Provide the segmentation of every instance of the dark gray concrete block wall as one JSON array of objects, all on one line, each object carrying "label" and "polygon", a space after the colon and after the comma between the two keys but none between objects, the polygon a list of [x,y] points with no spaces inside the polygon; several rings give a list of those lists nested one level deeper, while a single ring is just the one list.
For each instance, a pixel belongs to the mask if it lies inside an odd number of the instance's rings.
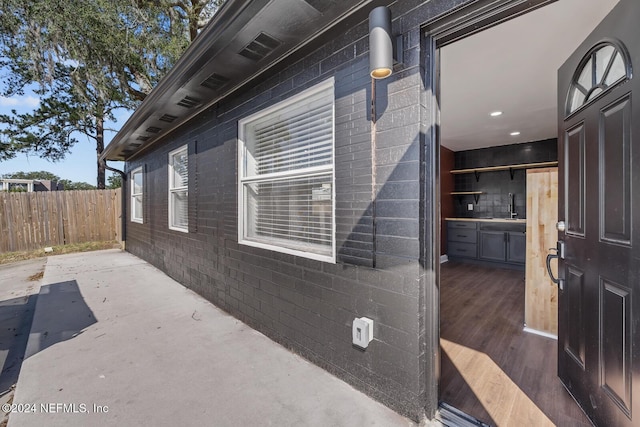
[{"label": "dark gray concrete block wall", "polygon": [[[155,265],[233,315],[401,413],[418,420],[422,417],[428,388],[426,370],[437,350],[425,338],[434,320],[425,315],[426,286],[435,284],[429,231],[425,233],[425,221],[432,221],[434,214],[432,203],[425,201],[425,190],[433,186],[424,170],[436,151],[426,135],[431,115],[425,85],[420,25],[432,17],[459,6],[466,1],[402,1],[391,4],[394,33],[402,33],[405,43],[404,62],[390,78],[376,85],[376,153],[375,200],[372,201],[371,80],[368,74],[367,21],[354,26],[296,62],[227,98],[167,137],[159,147],[126,164],[128,171],[144,165],[144,224],[128,223],[127,250]],[[337,264],[327,263],[237,244],[237,148],[238,120],[285,99],[330,77],[335,78],[335,132],[336,232]],[[188,143],[189,149],[189,233],[168,230],[168,152]],[[362,315],[375,319],[374,340],[365,352],[351,345],[351,320]]]}]

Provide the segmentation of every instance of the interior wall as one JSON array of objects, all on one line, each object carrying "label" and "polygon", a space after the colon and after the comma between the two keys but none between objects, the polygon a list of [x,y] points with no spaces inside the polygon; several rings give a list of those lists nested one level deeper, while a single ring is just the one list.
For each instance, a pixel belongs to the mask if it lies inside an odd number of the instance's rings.
[{"label": "interior wall", "polygon": [[[478,180],[473,173],[455,175],[455,191],[480,191],[484,194],[479,195],[477,204],[473,196],[452,196],[456,217],[481,217],[504,218],[509,217],[509,193],[513,193],[515,197],[515,210],[518,214],[517,218],[526,218],[526,169],[515,170],[512,178],[509,170],[480,173]],[[557,161],[557,138],[540,141],[455,152],[455,169],[464,169],[503,165]],[[468,204],[473,204],[473,210],[468,210]]]},{"label": "interior wall", "polygon": [[441,173],[440,177],[441,203],[441,231],[440,252],[441,256],[447,253],[447,229],[445,221],[445,218],[452,217],[456,215],[453,198],[448,194],[455,190],[455,181],[454,176],[449,172],[455,168],[455,152],[441,145],[440,150],[440,169]]}]

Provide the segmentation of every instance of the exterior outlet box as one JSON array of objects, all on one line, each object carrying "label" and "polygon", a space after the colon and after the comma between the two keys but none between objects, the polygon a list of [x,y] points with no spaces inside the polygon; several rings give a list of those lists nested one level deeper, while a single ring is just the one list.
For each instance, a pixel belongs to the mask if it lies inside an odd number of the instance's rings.
[{"label": "exterior outlet box", "polygon": [[373,320],[365,317],[364,317],[354,319],[353,323],[352,334],[353,343],[354,345],[363,349],[367,348],[369,343],[373,340]]},{"label": "exterior outlet box", "polygon": [[473,211],[473,204],[468,204],[468,209],[469,211]]}]

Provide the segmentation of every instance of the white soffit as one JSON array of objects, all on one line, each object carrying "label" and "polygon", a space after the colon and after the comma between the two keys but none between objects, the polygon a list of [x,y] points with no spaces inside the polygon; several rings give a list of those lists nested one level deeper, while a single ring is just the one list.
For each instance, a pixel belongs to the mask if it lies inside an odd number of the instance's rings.
[{"label": "white soffit", "polygon": [[[441,144],[451,150],[457,151],[555,138],[557,134],[557,70],[595,27],[618,2],[618,0],[561,0],[444,47],[441,51]],[[488,115],[494,111],[503,111],[502,115],[495,117]],[[515,131],[521,132],[518,136],[510,136]]]}]

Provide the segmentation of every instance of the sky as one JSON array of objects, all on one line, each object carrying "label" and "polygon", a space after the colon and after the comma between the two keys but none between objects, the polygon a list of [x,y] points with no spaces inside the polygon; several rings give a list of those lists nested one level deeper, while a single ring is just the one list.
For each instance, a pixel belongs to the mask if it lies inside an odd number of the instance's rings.
[{"label": "sky", "polygon": [[[62,161],[52,162],[33,155],[18,154],[14,159],[0,161],[0,175],[17,172],[47,171],[57,175],[62,179],[66,179],[76,182],[86,182],[96,186],[97,178],[97,159],[94,141],[82,134],[74,135],[78,142]],[[0,114],[11,114],[11,110],[15,109],[19,113],[24,113],[32,111],[40,104],[36,94],[25,92],[24,96],[0,97]],[[122,127],[132,112],[123,110],[117,114],[117,123],[106,123],[104,127],[117,130]],[[109,166],[122,170],[124,166],[123,162],[108,162]],[[105,148],[116,132],[105,132]],[[107,178],[112,173],[107,171]]]}]

